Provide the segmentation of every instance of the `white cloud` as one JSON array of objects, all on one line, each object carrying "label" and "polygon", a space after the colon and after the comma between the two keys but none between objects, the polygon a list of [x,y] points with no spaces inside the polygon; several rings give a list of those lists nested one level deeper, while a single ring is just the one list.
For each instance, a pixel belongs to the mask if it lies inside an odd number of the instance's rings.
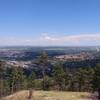
[{"label": "white cloud", "polygon": [[74,45],[72,46],[77,45],[95,45],[93,44],[98,45],[100,45],[100,34],[87,34],[71,35],[67,35],[63,36],[59,35],[57,36],[56,34],[56,36],[48,34],[49,33],[44,33],[39,37],[23,38],[19,37],[21,38],[13,37],[8,37],[0,38],[0,45],[26,45],[41,46],[53,46],[58,45],[56,46],[63,45],[65,46]]}]

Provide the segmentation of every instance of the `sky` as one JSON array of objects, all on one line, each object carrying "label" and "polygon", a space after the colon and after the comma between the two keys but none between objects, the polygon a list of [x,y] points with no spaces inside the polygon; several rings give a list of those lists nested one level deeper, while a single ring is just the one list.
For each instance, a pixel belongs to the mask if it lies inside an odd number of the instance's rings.
[{"label": "sky", "polygon": [[0,0],[0,46],[18,45],[22,45],[41,46],[96,46],[100,45],[100,0]]}]

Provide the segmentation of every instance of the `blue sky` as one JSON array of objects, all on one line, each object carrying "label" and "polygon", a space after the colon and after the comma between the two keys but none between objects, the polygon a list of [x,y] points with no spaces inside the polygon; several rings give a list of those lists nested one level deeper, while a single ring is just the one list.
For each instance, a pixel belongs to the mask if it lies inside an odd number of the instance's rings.
[{"label": "blue sky", "polygon": [[100,0],[0,0],[0,45],[48,45],[52,46],[53,45],[66,45],[64,46],[71,45],[100,45]]}]

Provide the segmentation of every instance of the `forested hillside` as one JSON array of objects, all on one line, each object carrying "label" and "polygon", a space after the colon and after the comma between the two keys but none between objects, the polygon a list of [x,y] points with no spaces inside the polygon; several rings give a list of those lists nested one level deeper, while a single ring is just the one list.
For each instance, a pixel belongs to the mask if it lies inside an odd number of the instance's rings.
[{"label": "forested hillside", "polygon": [[63,63],[62,62],[58,62],[51,64],[52,66],[51,70],[50,68],[51,73],[47,73],[46,68],[47,70],[48,64],[50,64],[48,55],[44,52],[43,54],[39,56],[35,62],[40,69],[40,70],[37,74],[34,70],[28,71],[24,69],[24,68],[20,66],[14,67],[5,67],[5,63],[4,61],[0,61],[0,97],[2,97],[8,95],[9,95],[20,90],[31,90],[29,89],[36,90],[44,90],[48,91],[49,90],[66,91],[70,91],[85,92],[89,92],[98,91],[99,94],[100,92],[99,82],[100,78],[100,64],[97,64],[97,65],[93,67],[89,66],[85,67],[87,66],[82,67],[74,68],[74,71],[73,68],[65,67]]}]

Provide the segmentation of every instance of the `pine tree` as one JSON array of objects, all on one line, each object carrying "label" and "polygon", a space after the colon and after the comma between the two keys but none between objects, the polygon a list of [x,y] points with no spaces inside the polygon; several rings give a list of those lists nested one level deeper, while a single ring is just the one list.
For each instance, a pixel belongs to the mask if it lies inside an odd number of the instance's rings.
[{"label": "pine tree", "polygon": [[43,52],[40,56],[37,61],[37,63],[41,70],[43,79],[43,90],[45,90],[45,80],[46,72],[45,74],[46,70],[46,69],[48,65],[48,56],[46,52]]},{"label": "pine tree", "polygon": [[52,82],[53,81],[52,78],[46,75],[44,78],[44,86],[45,84],[44,88],[46,89],[43,90],[48,90],[46,91],[50,90],[51,86],[53,85]]},{"label": "pine tree", "polygon": [[92,84],[93,82],[93,87],[94,91],[98,91],[99,97],[98,96],[99,100],[100,100],[100,64],[96,64],[98,65],[94,68],[94,75],[93,80]]},{"label": "pine tree", "polygon": [[93,69],[94,68],[88,67],[84,68],[79,68],[76,73],[75,75],[76,79],[77,84],[78,82],[78,87],[79,91],[88,91],[93,90],[91,88],[92,86],[91,81],[92,83],[93,72],[94,74]]},{"label": "pine tree", "polygon": [[34,88],[35,87],[35,83],[36,75],[34,71],[33,70],[29,76],[28,77],[28,81],[27,79],[28,83],[28,88]]},{"label": "pine tree", "polygon": [[0,98],[3,94],[4,86],[4,72],[5,62],[4,61],[0,61]]},{"label": "pine tree", "polygon": [[63,68],[63,65],[60,63],[58,63],[54,65],[53,68],[53,77],[56,82],[56,85],[58,85],[60,90],[64,90],[65,88],[65,80],[66,76],[65,72]]},{"label": "pine tree", "polygon": [[13,67],[10,78],[11,90],[12,92],[11,93],[13,93],[15,91],[22,89],[24,86],[23,87],[24,83],[25,77],[23,73],[23,68],[19,67],[15,67],[14,69]]}]

